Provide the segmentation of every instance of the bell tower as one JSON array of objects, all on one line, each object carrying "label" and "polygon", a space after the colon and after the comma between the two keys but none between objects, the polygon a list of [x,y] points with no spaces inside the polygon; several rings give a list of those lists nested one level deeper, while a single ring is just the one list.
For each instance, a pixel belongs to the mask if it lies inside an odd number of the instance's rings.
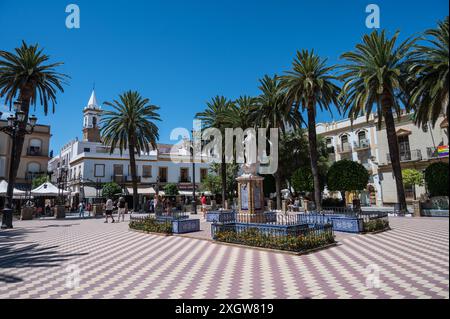
[{"label": "bell tower", "polygon": [[101,109],[97,103],[96,95],[93,89],[91,96],[87,105],[83,110],[83,141],[94,142],[101,142],[99,123],[100,118],[101,114]]}]

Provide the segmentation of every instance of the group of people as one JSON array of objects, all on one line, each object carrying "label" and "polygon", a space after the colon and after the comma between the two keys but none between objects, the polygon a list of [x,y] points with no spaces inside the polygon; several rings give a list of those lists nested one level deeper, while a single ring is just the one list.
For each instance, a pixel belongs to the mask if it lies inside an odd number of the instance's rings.
[{"label": "group of people", "polygon": [[116,223],[113,215],[114,208],[117,208],[117,222],[120,222],[120,218],[122,217],[122,222],[126,221],[125,220],[125,214],[127,213],[128,207],[127,203],[124,197],[121,197],[115,202],[110,198],[109,197],[104,205],[105,215],[105,223],[108,223],[109,218],[113,219],[112,220],[112,223]]}]

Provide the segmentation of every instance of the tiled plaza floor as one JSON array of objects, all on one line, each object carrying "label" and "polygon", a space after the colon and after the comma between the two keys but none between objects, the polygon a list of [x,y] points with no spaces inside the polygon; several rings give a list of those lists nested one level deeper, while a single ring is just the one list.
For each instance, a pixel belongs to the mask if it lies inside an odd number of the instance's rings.
[{"label": "tiled plaza floor", "polygon": [[449,219],[436,219],[390,218],[391,231],[373,235],[338,235],[339,245],[307,255],[299,256],[217,244],[208,241],[176,236],[166,237],[128,231],[128,223],[104,224],[102,220],[45,220],[16,222],[14,230],[0,232],[0,298],[243,298],[449,298]]}]

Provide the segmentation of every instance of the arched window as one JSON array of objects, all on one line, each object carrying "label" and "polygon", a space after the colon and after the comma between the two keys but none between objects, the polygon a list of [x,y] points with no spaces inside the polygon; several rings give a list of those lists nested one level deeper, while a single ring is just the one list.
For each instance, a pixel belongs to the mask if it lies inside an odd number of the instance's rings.
[{"label": "arched window", "polygon": [[93,127],[95,128],[97,125],[97,117],[93,117]]},{"label": "arched window", "polygon": [[37,156],[41,155],[42,145],[42,141],[39,139],[35,139],[35,138],[30,140],[29,145],[28,155]]},{"label": "arched window", "polygon": [[27,167],[27,171],[30,173],[39,173],[40,171],[40,165],[39,163],[31,162],[32,163],[28,163]]},{"label": "arched window", "polygon": [[365,131],[362,131],[358,132],[358,141],[360,145],[362,141],[363,143],[366,139],[366,133]]}]

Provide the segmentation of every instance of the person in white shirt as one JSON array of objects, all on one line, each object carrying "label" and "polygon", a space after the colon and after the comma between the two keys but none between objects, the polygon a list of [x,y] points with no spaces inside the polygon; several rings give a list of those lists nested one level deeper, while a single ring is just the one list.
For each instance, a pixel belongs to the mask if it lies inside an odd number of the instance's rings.
[{"label": "person in white shirt", "polygon": [[108,218],[111,217],[112,219],[112,223],[116,222],[115,221],[113,215],[113,211],[114,207],[112,199],[109,198],[106,203],[105,206],[105,214],[106,218],[105,223],[108,223]]}]

